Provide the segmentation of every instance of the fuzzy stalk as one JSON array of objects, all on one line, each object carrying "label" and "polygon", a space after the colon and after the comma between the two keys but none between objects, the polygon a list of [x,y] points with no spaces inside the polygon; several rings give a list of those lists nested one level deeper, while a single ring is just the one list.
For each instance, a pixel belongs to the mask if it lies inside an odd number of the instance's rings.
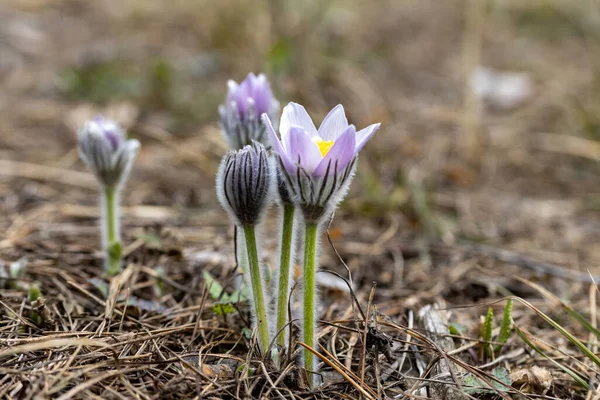
[{"label": "fuzzy stalk", "polygon": [[105,253],[104,268],[106,273],[110,276],[116,275],[121,271],[122,261],[122,247],[120,233],[119,208],[119,193],[117,188],[110,186],[106,186],[103,191],[103,225],[102,229],[103,235],[103,248]]},{"label": "fuzzy stalk", "polygon": [[262,281],[256,241],[256,235],[254,226],[250,225],[244,225],[243,230],[247,252],[248,266],[247,273],[249,274],[253,300],[254,310],[254,320],[258,329],[258,335],[261,352],[265,354],[269,346],[270,342],[267,315],[263,290],[263,281]]},{"label": "fuzzy stalk", "polygon": [[283,212],[281,238],[281,246],[279,270],[276,331],[278,335],[276,343],[281,347],[285,347],[289,336],[290,327],[286,326],[288,323],[288,305],[291,277],[290,271],[292,262],[293,246],[294,217],[295,211],[295,206],[290,203],[283,203]]},{"label": "fuzzy stalk", "polygon": [[[303,316],[303,340],[306,345],[316,350],[316,323],[315,319],[316,313],[316,292],[315,275],[317,252],[318,224],[313,222],[307,222],[305,228],[304,259],[303,284],[304,293]],[[317,380],[317,361],[313,353],[305,349],[303,357],[304,361],[304,367],[307,372],[310,386],[315,388]]]},{"label": "fuzzy stalk", "polygon": [[236,263],[238,268],[238,272],[241,272],[241,274],[236,276],[234,282],[234,286],[236,290],[241,289],[244,285],[248,270],[248,259],[244,236],[244,235],[236,225],[235,228],[236,232],[235,237]]}]

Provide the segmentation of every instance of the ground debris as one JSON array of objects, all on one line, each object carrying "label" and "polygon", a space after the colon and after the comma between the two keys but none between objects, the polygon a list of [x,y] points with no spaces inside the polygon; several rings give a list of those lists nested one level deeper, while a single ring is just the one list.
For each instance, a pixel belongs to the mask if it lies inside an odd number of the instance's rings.
[{"label": "ground debris", "polygon": [[535,394],[544,395],[551,389],[553,382],[553,377],[551,373],[547,368],[535,366],[514,370],[510,374],[514,386],[519,388],[522,392]]},{"label": "ground debris", "polygon": [[[439,352],[447,353],[455,349],[452,338],[448,337],[449,332],[448,325],[448,313],[438,304],[434,305],[428,305],[420,309],[418,313],[419,320],[425,331],[426,336],[435,344]],[[428,388],[430,398],[449,399],[463,399],[463,394],[452,385],[441,382],[431,382]],[[436,380],[438,376],[448,379],[456,378],[457,372],[457,367],[447,359],[438,355],[439,360],[433,368],[432,375]]]}]

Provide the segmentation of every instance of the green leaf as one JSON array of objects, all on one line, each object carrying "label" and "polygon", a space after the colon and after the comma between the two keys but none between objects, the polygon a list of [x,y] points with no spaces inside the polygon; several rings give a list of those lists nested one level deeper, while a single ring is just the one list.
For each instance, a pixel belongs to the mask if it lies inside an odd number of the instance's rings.
[{"label": "green leaf", "polygon": [[547,315],[540,310],[535,307],[525,300],[518,297],[513,298],[530,309],[534,311],[543,319],[574,345],[585,355],[598,366],[600,366],[600,358],[578,339],[559,324]]},{"label": "green leaf", "polygon": [[512,310],[513,304],[512,299],[508,299],[504,310],[502,323],[501,324],[500,331],[497,340],[500,344],[496,345],[494,349],[496,353],[499,353],[503,347],[503,345],[507,342],[511,332],[512,314]]},{"label": "green leaf", "polygon": [[249,300],[249,289],[246,285],[230,294],[226,293],[222,285],[207,271],[203,271],[203,279],[205,280],[211,299],[217,301],[212,307],[213,313],[217,315],[226,315],[235,312],[236,310],[233,304]]},{"label": "green leaf", "polygon": [[28,295],[28,299],[30,303],[35,301],[42,296],[40,288],[38,283],[33,283],[29,288]]},{"label": "green leaf", "polygon": [[205,282],[209,292],[209,296],[214,300],[220,300],[224,293],[224,289],[222,285],[207,271],[203,271],[202,276]]},{"label": "green leaf", "polygon": [[243,329],[242,327],[242,332],[247,339],[250,339],[252,336],[252,330],[251,330],[248,328],[244,327]]},{"label": "green leaf", "polygon": [[459,336],[466,331],[466,327],[467,326],[456,323],[452,323],[448,326],[449,332],[450,334]]},{"label": "green leaf", "polygon": [[[509,371],[505,368],[501,366],[498,366],[492,370],[492,375],[501,382],[503,383],[501,384],[498,382],[494,382],[494,386],[498,387],[498,388],[502,387],[504,390],[508,390],[508,387],[510,387],[512,383],[512,379],[511,379]],[[505,386],[501,385],[503,384],[507,386]]]},{"label": "green leaf", "polygon": [[482,328],[482,333],[481,333],[483,345],[485,350],[485,353],[488,358],[492,356],[491,345],[490,343],[492,339],[493,326],[494,320],[494,316],[493,309],[489,306],[487,313],[484,324]]},{"label": "green leaf", "polygon": [[[37,301],[42,295],[40,288],[40,282],[35,282],[29,287],[28,294],[28,298],[29,302],[33,307],[34,310],[36,307]],[[33,323],[37,326],[42,326],[43,320],[41,316],[36,312],[32,310],[30,317]]]},{"label": "green leaf", "polygon": [[463,379],[463,388],[466,394],[488,394],[508,391],[512,383],[509,372],[503,367],[497,367],[492,370],[492,374],[498,381],[495,380],[485,381],[469,373]]},{"label": "green leaf", "polygon": [[235,307],[230,303],[216,303],[212,306],[212,310],[215,315],[219,315],[221,316],[225,315],[230,314],[236,311]]},{"label": "green leaf", "polygon": [[581,323],[584,328],[595,335],[600,339],[600,331],[591,325],[586,318],[563,301],[555,295],[546,289],[535,283],[526,280],[522,280],[524,283],[538,291],[541,295],[547,298],[553,302],[557,305],[561,307],[570,315],[580,323]]}]

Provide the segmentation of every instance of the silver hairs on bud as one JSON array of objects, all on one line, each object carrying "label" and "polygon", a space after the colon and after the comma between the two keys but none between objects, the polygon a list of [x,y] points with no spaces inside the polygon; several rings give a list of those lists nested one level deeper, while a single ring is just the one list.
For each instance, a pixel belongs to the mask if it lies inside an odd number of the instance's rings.
[{"label": "silver hairs on bud", "polygon": [[254,142],[237,151],[231,151],[226,154],[221,163],[217,175],[216,184],[219,201],[235,221],[237,225],[248,226],[257,225],[270,202],[272,182],[272,171],[267,151],[262,143]]},{"label": "silver hairs on bud", "polygon": [[141,144],[136,139],[125,140],[125,135],[121,128],[114,122],[101,117],[97,117],[92,120],[87,121],[78,132],[78,145],[80,157],[84,162],[93,172],[102,185],[108,187],[116,187],[120,186],[127,180]]}]

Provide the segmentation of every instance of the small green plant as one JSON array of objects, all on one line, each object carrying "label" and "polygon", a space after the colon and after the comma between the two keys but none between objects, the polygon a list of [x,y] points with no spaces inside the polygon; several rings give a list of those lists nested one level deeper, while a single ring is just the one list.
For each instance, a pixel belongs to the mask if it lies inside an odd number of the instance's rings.
[{"label": "small green plant", "polygon": [[[596,365],[596,374],[600,372],[600,357],[596,354],[574,335],[543,312],[522,298],[516,297],[512,298],[536,313],[547,323],[564,337],[594,364]],[[523,341],[532,349],[567,374],[585,389],[589,391],[589,385],[583,377],[578,373],[570,368],[547,355],[540,347],[535,344],[537,340],[531,334],[520,328],[515,323],[514,327],[516,332]],[[582,324],[585,329],[597,336],[600,334],[582,315],[573,310],[563,302],[559,301],[566,308],[569,315]],[[544,290],[539,290],[542,294],[551,299],[557,299],[554,295]],[[536,284],[527,283],[531,286],[540,289]]]},{"label": "small green plant", "polygon": [[487,359],[491,359],[498,355],[508,340],[510,336],[512,324],[512,313],[513,303],[512,299],[508,299],[503,314],[503,318],[501,323],[499,332],[495,339],[493,338],[494,324],[494,314],[493,309],[489,307],[481,329],[481,336],[482,340],[481,349],[482,355]]},{"label": "small green plant", "polygon": [[213,314],[222,316],[236,312],[235,304],[249,300],[248,286],[243,286],[230,294],[225,292],[225,290],[221,284],[207,271],[203,271],[202,275],[208,289],[210,298],[215,301],[212,307]]},{"label": "small green plant", "polygon": [[497,338],[496,342],[498,342],[494,349],[495,353],[499,354],[504,346],[508,340],[510,336],[512,324],[512,317],[513,301],[509,298],[503,312],[503,319],[500,327],[500,331]]},{"label": "small green plant", "polygon": [[464,376],[463,380],[464,390],[466,394],[491,394],[499,392],[506,392],[511,387],[512,381],[509,373],[505,367],[496,367],[490,372],[495,379],[490,379],[490,382],[485,382],[480,378],[470,373]]},{"label": "small green plant", "polygon": [[139,97],[142,90],[142,81],[139,76],[139,71],[133,64],[120,61],[118,62],[94,63],[81,66],[71,67],[63,71],[60,77],[59,84],[59,88],[66,97],[76,100],[84,100],[91,101],[95,103],[107,103],[111,101],[135,98]]},{"label": "small green plant", "polygon": [[[36,282],[29,287],[28,296],[28,300],[33,309],[37,305],[38,301],[42,296],[40,288],[38,283]],[[38,326],[42,325],[43,321],[42,317],[35,311],[32,310],[30,317],[33,323]]]},{"label": "small green plant", "polygon": [[126,140],[125,133],[116,122],[98,116],[91,120],[87,121],[78,132],[78,144],[80,157],[94,173],[100,186],[102,210],[102,243],[105,254],[104,267],[105,272],[110,276],[116,275],[121,271],[122,263],[122,247],[120,231],[120,216],[119,201],[121,192],[131,170],[140,147],[140,142],[134,139]]},{"label": "small green plant", "polygon": [[493,354],[491,341],[492,341],[493,328],[494,322],[494,316],[493,309],[489,306],[482,328],[482,333],[481,331],[483,353],[484,353],[487,359],[492,358]]}]

